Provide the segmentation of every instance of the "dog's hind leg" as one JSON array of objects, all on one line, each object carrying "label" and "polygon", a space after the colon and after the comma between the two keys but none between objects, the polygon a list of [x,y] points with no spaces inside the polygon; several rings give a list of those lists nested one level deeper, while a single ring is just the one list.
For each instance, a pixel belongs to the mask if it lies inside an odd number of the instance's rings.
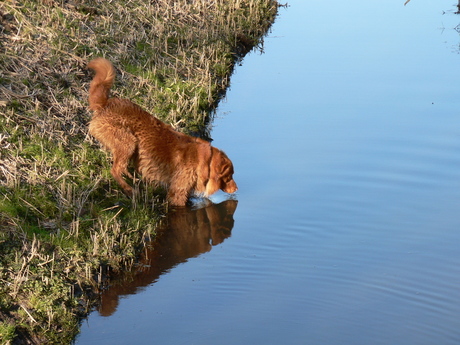
[{"label": "dog's hind leg", "polygon": [[125,194],[132,196],[132,187],[124,180],[123,175],[124,175],[132,179],[133,177],[128,170],[128,164],[135,154],[137,146],[137,139],[131,132],[125,129],[105,124],[101,125],[96,121],[90,124],[90,132],[112,153],[113,165],[111,169],[111,173],[114,178],[122,188]]},{"label": "dog's hind leg", "polygon": [[111,173],[114,178],[119,184],[123,190],[128,196],[132,196],[132,187],[124,180],[123,175],[124,175],[132,179],[133,177],[128,170],[128,165],[136,149],[136,141],[130,141],[128,142],[123,142],[123,145],[119,145],[113,148],[112,152],[113,156],[113,165],[111,171]]}]

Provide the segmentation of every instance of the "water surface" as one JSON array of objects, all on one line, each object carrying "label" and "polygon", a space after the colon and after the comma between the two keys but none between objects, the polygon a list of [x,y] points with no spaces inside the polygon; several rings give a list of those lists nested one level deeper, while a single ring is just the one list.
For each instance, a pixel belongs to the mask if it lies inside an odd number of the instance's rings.
[{"label": "water surface", "polygon": [[[460,115],[460,75],[459,34],[454,28],[460,23],[454,1],[412,0],[404,7],[404,0],[344,2],[291,0],[289,8],[280,10],[280,15],[266,41],[264,54],[251,53],[237,69],[225,102],[221,104],[212,134],[215,146],[223,149],[233,159],[239,191],[235,203],[224,211],[206,210],[179,216],[182,220],[171,222],[170,244],[160,256],[166,258],[163,263],[151,253],[145,264],[147,275],[136,277],[139,283],[112,290],[107,310],[95,311],[83,322],[77,344],[460,344]],[[226,197],[219,193],[213,200],[218,204]]]}]

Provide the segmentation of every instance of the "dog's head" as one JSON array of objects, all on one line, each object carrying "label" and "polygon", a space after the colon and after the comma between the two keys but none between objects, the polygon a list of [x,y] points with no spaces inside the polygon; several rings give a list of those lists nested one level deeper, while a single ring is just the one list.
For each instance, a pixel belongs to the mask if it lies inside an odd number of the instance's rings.
[{"label": "dog's head", "polygon": [[236,184],[233,178],[234,171],[232,162],[226,155],[225,153],[217,149],[218,148],[211,147],[211,155],[209,165],[209,174],[206,185],[205,195],[212,195],[220,189],[227,193],[235,193],[238,189]]}]

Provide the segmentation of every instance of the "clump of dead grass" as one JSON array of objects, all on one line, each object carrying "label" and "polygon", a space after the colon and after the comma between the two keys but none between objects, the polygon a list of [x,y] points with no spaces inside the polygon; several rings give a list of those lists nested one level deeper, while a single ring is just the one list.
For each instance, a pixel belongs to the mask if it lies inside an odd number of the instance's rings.
[{"label": "clump of dead grass", "polygon": [[140,247],[147,238],[154,235],[155,226],[164,211],[161,194],[138,182],[134,187],[141,190],[132,201],[125,198],[111,180],[109,158],[87,134],[87,125],[90,115],[87,110],[87,91],[91,76],[85,65],[94,57],[105,56],[119,69],[114,94],[132,100],[180,130],[205,136],[212,112],[228,86],[234,64],[253,47],[261,46],[263,36],[276,16],[277,4],[275,0],[180,0],[119,0],[109,1],[7,0],[0,3],[0,253],[0,338],[7,343],[20,333],[25,343],[55,342],[64,344],[78,332],[78,315],[83,315],[91,304],[90,292],[100,286],[107,268],[114,270],[129,267],[135,260]]}]

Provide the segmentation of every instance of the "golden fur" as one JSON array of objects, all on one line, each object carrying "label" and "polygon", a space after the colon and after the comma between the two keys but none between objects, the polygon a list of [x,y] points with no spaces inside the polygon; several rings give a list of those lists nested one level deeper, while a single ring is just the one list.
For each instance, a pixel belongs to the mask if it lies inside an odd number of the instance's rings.
[{"label": "golden fur", "polygon": [[238,189],[233,177],[233,164],[224,152],[212,146],[206,141],[177,132],[170,126],[151,115],[129,100],[117,98],[109,98],[109,92],[115,77],[115,70],[111,62],[103,58],[98,58],[91,61],[87,67],[95,71],[95,75],[90,85],[89,94],[89,108],[95,113],[89,125],[89,132],[105,147],[112,153],[113,157],[112,175],[127,195],[132,195],[132,187],[124,180],[123,175],[133,178],[127,169],[129,163],[133,162],[135,169],[145,179],[150,182],[159,182],[165,185],[168,189],[167,199],[172,205],[184,206],[189,196],[194,193],[204,196],[209,196],[220,189],[228,193],[233,193]]}]

